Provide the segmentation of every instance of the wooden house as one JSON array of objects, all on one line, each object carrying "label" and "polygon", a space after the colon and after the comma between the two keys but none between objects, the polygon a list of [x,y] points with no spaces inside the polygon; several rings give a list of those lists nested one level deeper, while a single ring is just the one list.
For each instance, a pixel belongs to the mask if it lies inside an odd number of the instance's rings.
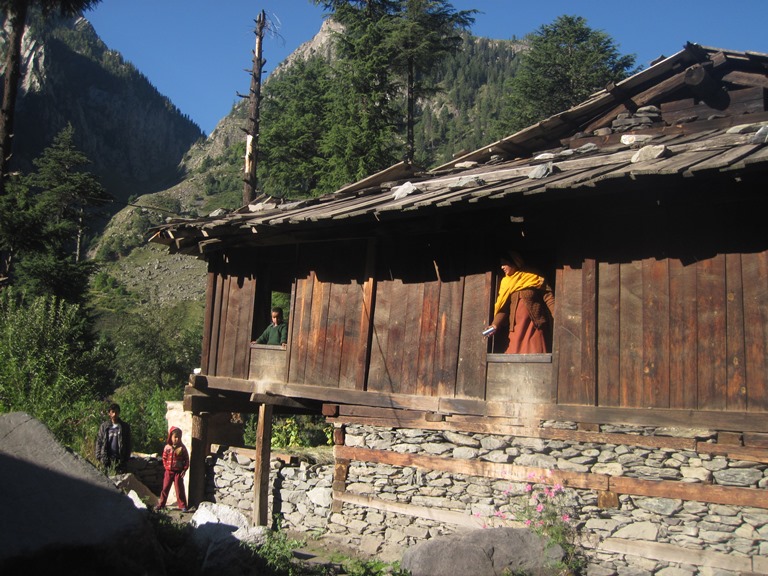
[{"label": "wooden house", "polygon": [[[684,440],[688,448],[768,464],[768,207],[768,55],[688,45],[678,53],[594,95],[582,104],[432,170],[422,172],[400,164],[326,196],[293,202],[266,198],[223,217],[173,221],[154,230],[153,241],[209,262],[201,373],[191,376],[184,405],[195,414],[194,446],[206,447],[205,413],[229,410],[262,415],[260,455],[268,457],[269,416],[273,410],[322,413],[339,426],[336,455],[341,467],[358,458],[388,458],[343,446],[343,424],[559,437],[593,442],[680,446],[684,439],[656,434],[644,437],[604,432],[606,424],[714,431],[704,442],[693,433]],[[556,300],[551,354],[502,355],[480,334],[491,319],[500,273],[498,255],[503,250],[516,249],[553,284]],[[682,498],[768,508],[768,495],[762,487],[731,488],[707,483],[645,482],[633,478],[564,473],[565,482],[606,493],[675,494]],[[251,344],[268,322],[272,292],[290,293],[289,338],[286,349]],[[265,522],[264,485],[255,492],[256,521]],[[576,423],[573,429],[543,428],[544,420]],[[193,473],[190,493],[199,495],[200,478]],[[342,472],[335,493],[343,499]],[[264,460],[256,477],[264,479]]]}]

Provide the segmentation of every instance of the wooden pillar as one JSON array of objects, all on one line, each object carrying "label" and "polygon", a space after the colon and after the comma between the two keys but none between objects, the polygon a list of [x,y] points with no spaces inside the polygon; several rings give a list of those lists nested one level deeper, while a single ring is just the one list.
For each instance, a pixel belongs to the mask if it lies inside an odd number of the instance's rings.
[{"label": "wooden pillar", "polygon": [[204,500],[206,480],[205,477],[205,463],[206,457],[210,449],[210,445],[208,441],[208,413],[201,413],[192,415],[192,435],[191,442],[189,479],[188,492],[188,502],[189,506],[197,506]]},{"label": "wooden pillar", "polygon": [[256,455],[254,474],[254,481],[253,524],[259,526],[269,526],[268,512],[269,481],[271,446],[272,419],[273,409],[272,405],[260,404],[258,416],[256,445],[255,449]]},{"label": "wooden pillar", "polygon": [[[334,472],[333,477],[332,488],[334,497],[332,502],[331,511],[335,513],[341,513],[343,502],[335,497],[337,494],[341,494],[346,491],[346,484],[348,476],[349,468],[351,462],[349,459],[335,458]],[[334,446],[344,446],[345,440],[345,427],[339,427],[333,429],[333,438]]]}]

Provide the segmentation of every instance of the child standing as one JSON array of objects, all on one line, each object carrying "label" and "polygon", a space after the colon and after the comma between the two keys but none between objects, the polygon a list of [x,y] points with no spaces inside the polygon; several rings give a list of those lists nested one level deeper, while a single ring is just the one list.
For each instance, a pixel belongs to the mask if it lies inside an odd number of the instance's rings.
[{"label": "child standing", "polygon": [[182,431],[178,427],[172,426],[169,431],[166,445],[163,451],[162,458],[165,470],[164,479],[159,501],[155,509],[158,510],[164,508],[172,483],[175,489],[179,510],[183,511],[187,511],[187,504],[185,494],[183,478],[186,471],[189,467],[189,454],[181,439],[182,435]]}]

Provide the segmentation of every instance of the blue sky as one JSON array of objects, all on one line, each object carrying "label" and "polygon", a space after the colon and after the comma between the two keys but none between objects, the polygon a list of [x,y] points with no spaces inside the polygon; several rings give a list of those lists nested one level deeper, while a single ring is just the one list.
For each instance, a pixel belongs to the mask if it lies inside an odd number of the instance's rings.
[{"label": "blue sky", "polygon": [[[319,29],[324,16],[324,11],[308,0],[105,0],[85,14],[108,47],[118,51],[144,74],[156,88],[209,134],[239,99],[237,93],[247,94],[254,41],[254,20],[262,8],[275,29],[265,37],[263,47],[267,74],[302,43],[311,39]],[[622,52],[635,54],[639,65],[646,66],[660,55],[670,55],[680,50],[687,41],[715,47],[768,53],[768,0],[646,0],[642,2],[618,2],[607,0],[454,0],[452,4],[457,10],[480,9],[472,29],[475,35],[501,39],[524,36],[563,14],[583,16],[590,27],[610,34]]]}]

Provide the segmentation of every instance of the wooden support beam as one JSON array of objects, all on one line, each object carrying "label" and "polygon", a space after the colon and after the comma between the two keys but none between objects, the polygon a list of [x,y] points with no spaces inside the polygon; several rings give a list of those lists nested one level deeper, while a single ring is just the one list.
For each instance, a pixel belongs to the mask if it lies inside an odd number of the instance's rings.
[{"label": "wooden support beam", "polygon": [[608,552],[636,556],[643,558],[702,567],[717,568],[741,574],[748,574],[753,572],[753,559],[715,551],[687,549],[672,544],[619,538],[607,538],[596,547],[599,552]]},{"label": "wooden support beam", "polygon": [[761,489],[736,487],[674,481],[645,480],[641,479],[624,477],[611,477],[609,482],[610,490],[622,494],[626,494],[687,500],[728,505],[768,508],[768,491]]},{"label": "wooden support beam", "polygon": [[206,473],[205,461],[210,449],[208,438],[208,414],[192,414],[192,425],[190,453],[190,467],[189,471],[188,502],[188,506],[197,506],[204,500],[205,494],[205,471]]},{"label": "wooden support beam", "polygon": [[407,467],[414,467],[430,470],[490,478],[504,479],[514,482],[527,482],[534,478],[541,478],[547,484],[559,483],[565,486],[575,488],[586,488],[598,490],[607,490],[609,479],[608,475],[579,473],[474,460],[462,460],[415,454],[402,454],[393,452],[341,446],[334,446],[334,457],[339,458]]},{"label": "wooden support beam", "polygon": [[269,526],[268,507],[270,460],[273,406],[266,404],[260,404],[258,413],[256,447],[255,454],[254,484],[253,523],[258,526]]},{"label": "wooden support beam", "polygon": [[415,454],[403,454],[386,451],[340,446],[334,446],[334,456],[338,458],[406,467],[416,467],[428,470],[507,480],[514,482],[529,482],[533,477],[537,483],[552,484],[558,483],[568,487],[643,496],[671,498],[729,505],[748,506],[768,509],[768,490],[672,481],[649,480],[582,472],[572,472],[471,460],[460,460]]},{"label": "wooden support beam", "polygon": [[332,485],[334,496],[331,508],[332,512],[337,513],[341,512],[342,506],[342,500],[336,498],[336,494],[343,494],[346,490],[346,483],[348,475],[350,460],[344,459],[337,459],[334,466],[334,472]]}]

